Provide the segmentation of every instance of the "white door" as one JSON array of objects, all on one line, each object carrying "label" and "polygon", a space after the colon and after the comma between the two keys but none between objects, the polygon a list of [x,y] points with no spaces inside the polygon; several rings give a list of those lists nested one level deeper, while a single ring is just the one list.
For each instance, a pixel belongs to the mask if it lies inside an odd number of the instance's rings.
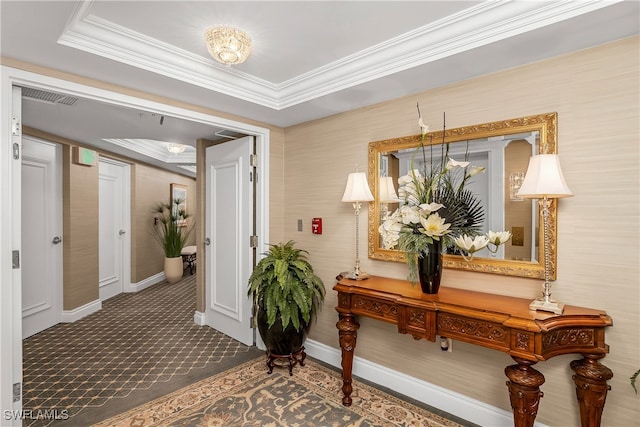
[{"label": "white door", "polygon": [[23,140],[22,159],[22,200],[21,204],[22,218],[22,319],[22,337],[26,338],[60,322],[62,309],[62,265],[63,261],[62,236],[62,167],[61,145],[56,144],[24,136]]},{"label": "white door", "polygon": [[254,171],[250,164],[250,157],[253,152],[253,137],[247,137],[206,148],[206,229],[205,236],[210,243],[205,246],[206,253],[205,300],[205,320],[206,324],[247,345],[252,345],[254,333],[251,324],[251,302],[247,295],[247,283],[253,267],[254,249],[250,247],[250,237],[253,233],[253,180]]},{"label": "white door", "polygon": [[130,286],[130,242],[128,233],[130,221],[130,205],[129,198],[130,168],[127,164],[110,159],[101,157],[99,161],[99,299],[103,301],[128,290]]}]

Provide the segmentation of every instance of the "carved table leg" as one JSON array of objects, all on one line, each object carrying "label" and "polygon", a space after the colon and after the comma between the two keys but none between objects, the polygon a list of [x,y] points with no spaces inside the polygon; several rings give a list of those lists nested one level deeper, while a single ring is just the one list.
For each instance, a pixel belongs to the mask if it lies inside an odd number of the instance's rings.
[{"label": "carved table leg", "polygon": [[511,357],[519,364],[508,366],[505,370],[505,374],[510,379],[506,383],[509,389],[510,399],[514,417],[514,427],[533,427],[537,412],[540,399],[543,395],[539,388],[545,381],[544,376],[538,371],[530,367],[537,362],[515,357]]},{"label": "carved table leg", "polygon": [[352,394],[352,372],[353,360],[357,336],[357,332],[359,325],[352,314],[339,314],[339,320],[336,325],[339,331],[339,339],[342,355],[342,369],[343,385],[342,389],[343,393],[343,397],[342,402],[344,406],[350,406],[352,403],[351,392]]},{"label": "carved table leg", "polygon": [[597,355],[583,354],[584,358],[579,360],[575,360],[570,363],[570,367],[575,373],[573,379],[576,385],[576,393],[580,408],[581,423],[582,427],[599,427],[601,424],[601,418],[605,403],[607,392],[610,388],[606,382],[613,377],[613,372],[607,367],[599,363],[599,359],[603,358],[605,355]]}]

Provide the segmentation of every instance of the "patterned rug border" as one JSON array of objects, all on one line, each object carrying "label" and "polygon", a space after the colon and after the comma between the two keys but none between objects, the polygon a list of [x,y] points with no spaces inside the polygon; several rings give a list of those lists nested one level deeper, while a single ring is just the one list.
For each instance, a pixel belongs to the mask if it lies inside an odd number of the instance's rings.
[{"label": "patterned rug border", "polygon": [[[257,387],[276,376],[280,376],[300,383],[316,394],[335,405],[341,405],[341,392],[342,382],[341,373],[308,359],[303,367],[295,366],[292,378],[288,374],[288,369],[276,368],[271,375],[267,373],[265,356],[254,359],[185,387],[118,415],[93,425],[95,427],[105,427],[128,426],[144,427],[166,425],[177,417],[196,410],[230,394],[236,389],[245,386],[249,381]],[[348,409],[366,419],[375,420],[375,425],[404,426],[458,427],[462,425],[412,404],[354,379],[353,404]]]}]

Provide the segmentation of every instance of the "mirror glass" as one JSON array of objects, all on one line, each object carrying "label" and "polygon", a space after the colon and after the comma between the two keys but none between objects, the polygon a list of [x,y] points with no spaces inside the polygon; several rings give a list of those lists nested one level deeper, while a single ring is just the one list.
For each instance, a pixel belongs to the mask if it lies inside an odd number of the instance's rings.
[{"label": "mirror glass", "polygon": [[[557,113],[551,113],[428,133],[423,140],[426,155],[414,155],[421,142],[421,135],[417,135],[372,142],[369,145],[369,181],[376,200],[370,203],[368,233],[369,257],[373,259],[404,262],[404,255],[397,250],[383,248],[378,228],[386,216],[394,212],[400,205],[392,200],[398,189],[398,178],[406,174],[412,168],[421,168],[422,158],[437,160],[441,155],[443,145],[449,145],[449,155],[452,159],[461,161],[467,158],[471,165],[485,168],[485,172],[472,176],[472,182],[468,187],[481,199],[484,212],[483,232],[504,230],[512,232],[512,239],[504,245],[495,254],[485,250],[475,253],[473,259],[468,261],[450,249],[444,257],[443,267],[498,274],[537,278],[544,278],[544,247],[538,244],[542,242],[541,215],[537,200],[521,199],[516,196],[527,169],[530,155],[557,152]],[[549,253],[551,279],[555,279],[556,204],[553,199],[550,214],[550,244]]]}]

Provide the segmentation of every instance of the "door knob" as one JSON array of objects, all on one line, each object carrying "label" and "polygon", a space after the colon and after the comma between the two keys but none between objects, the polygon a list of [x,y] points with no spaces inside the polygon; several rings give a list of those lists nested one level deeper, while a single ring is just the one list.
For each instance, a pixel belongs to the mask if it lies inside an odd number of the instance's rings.
[{"label": "door knob", "polygon": [[205,238],[204,242],[205,244],[205,245],[209,246],[211,242],[210,238]]},{"label": "door knob", "polygon": [[126,233],[125,231],[121,229],[120,231],[119,229],[119,235],[121,236],[125,234]]},{"label": "door knob", "polygon": [[57,244],[61,243],[62,239],[59,236],[55,236],[52,241],[53,244]]}]

